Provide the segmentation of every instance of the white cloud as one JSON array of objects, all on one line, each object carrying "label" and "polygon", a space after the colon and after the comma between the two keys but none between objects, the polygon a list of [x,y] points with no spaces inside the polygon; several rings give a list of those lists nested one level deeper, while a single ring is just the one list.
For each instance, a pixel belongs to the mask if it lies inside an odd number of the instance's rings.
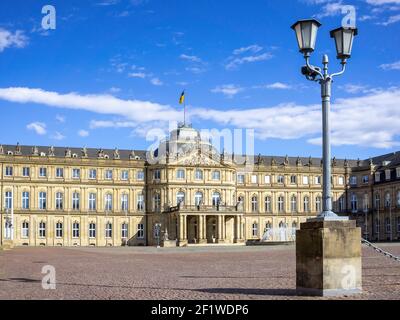
[{"label": "white cloud", "polygon": [[65,139],[65,136],[60,133],[61,132],[56,131],[54,135],[51,136],[51,138],[55,140],[60,140],[58,141]]},{"label": "white cloud", "polygon": [[119,3],[119,0],[104,0],[102,1],[97,3],[94,5],[101,6],[108,6],[115,5]]},{"label": "white cloud", "polygon": [[121,91],[121,89],[117,87],[112,87],[108,90],[112,93],[117,93]]},{"label": "white cloud", "polygon": [[81,137],[87,137],[89,136],[89,132],[86,130],[81,129],[81,130],[78,131],[78,135]]},{"label": "white cloud", "polygon": [[381,68],[384,70],[400,70],[400,60],[393,63],[385,64],[380,65],[380,69]]},{"label": "white cloud", "polygon": [[[370,90],[368,94],[363,92],[360,96],[333,101],[331,114],[332,118],[332,145],[352,145],[382,148],[388,148],[400,145],[398,125],[400,121],[400,88],[394,88]],[[170,106],[139,100],[122,100],[109,95],[80,95],[76,93],[62,94],[37,89],[23,88],[2,88],[0,92],[0,99],[16,103],[34,103],[52,107],[89,111],[94,113],[121,117],[122,121],[91,122],[91,128],[110,127],[132,127],[138,133],[150,127],[181,119],[183,113],[174,109]],[[257,138],[262,139],[274,138],[279,139],[305,139],[311,144],[320,143],[321,125],[321,108],[320,104],[310,105],[298,105],[293,102],[279,105],[254,108],[229,109],[199,108],[192,107],[189,111],[191,117],[203,121],[213,122],[223,126],[255,129]],[[35,122],[28,125],[27,128],[43,135],[46,131],[45,123]],[[231,84],[231,94],[235,94],[237,87]]]},{"label": "white cloud", "polygon": [[158,78],[153,78],[150,80],[151,84],[152,84],[156,86],[162,86],[163,84],[163,82]]},{"label": "white cloud", "polygon": [[46,128],[46,124],[41,122],[34,122],[29,124],[25,127],[29,130],[32,130],[36,132],[36,134],[41,135],[45,135],[47,133]]},{"label": "white cloud", "polygon": [[205,72],[206,70],[204,68],[200,67],[189,67],[185,68],[186,71],[191,72],[195,74],[200,74]]},{"label": "white cloud", "polygon": [[321,18],[325,17],[334,16],[341,14],[341,11],[344,5],[343,5],[341,1],[337,2],[328,2],[323,6],[322,11],[322,12],[316,15],[317,18]]},{"label": "white cloud", "polygon": [[400,14],[398,15],[391,16],[384,22],[377,23],[377,24],[385,26],[388,26],[389,25],[400,21]]},{"label": "white cloud", "polygon": [[377,5],[394,4],[400,4],[400,0],[366,0],[367,3],[373,5],[375,5],[379,6]]},{"label": "white cloud", "polygon": [[352,84],[347,84],[343,86],[339,86],[339,89],[341,89],[348,93],[354,94],[364,92],[362,93],[367,93],[369,92],[368,87],[364,85]]},{"label": "white cloud", "polygon": [[233,52],[234,55],[238,55],[242,54],[246,52],[249,52],[256,53],[262,50],[263,48],[260,46],[256,44],[255,45],[251,45],[247,47],[244,47],[236,49]]},{"label": "white cloud", "polygon": [[262,86],[263,88],[270,89],[279,89],[284,90],[291,89],[292,87],[291,85],[280,82],[274,82],[276,83],[269,84]]},{"label": "white cloud", "polygon": [[231,84],[227,84],[229,85],[224,85],[218,86],[215,88],[211,90],[211,92],[216,93],[221,93],[230,98],[231,98],[240,92],[244,90],[242,87]]},{"label": "white cloud", "polygon": [[60,123],[65,123],[66,119],[65,116],[61,115],[58,115],[57,113],[56,117],[56,121],[58,121]]},{"label": "white cloud", "polygon": [[141,72],[133,72],[135,73],[130,73],[129,72],[128,77],[135,78],[142,78],[142,79],[146,78],[146,74]]},{"label": "white cloud", "polygon": [[202,63],[202,60],[198,57],[193,55],[193,56],[188,55],[184,54],[181,54],[180,57],[180,59],[185,60],[192,61],[190,62]]},{"label": "white cloud", "polygon": [[18,30],[13,33],[5,29],[1,28],[0,29],[0,52],[4,51],[4,49],[11,47],[13,47],[22,48],[26,46],[28,42],[28,38],[25,36],[23,31],[19,30]]},{"label": "white cloud", "polygon": [[268,60],[272,58],[273,56],[272,54],[268,53],[264,53],[259,55],[248,56],[237,58],[232,59],[225,67],[227,70],[231,70],[235,69],[240,65],[247,63],[251,63],[256,62]]}]

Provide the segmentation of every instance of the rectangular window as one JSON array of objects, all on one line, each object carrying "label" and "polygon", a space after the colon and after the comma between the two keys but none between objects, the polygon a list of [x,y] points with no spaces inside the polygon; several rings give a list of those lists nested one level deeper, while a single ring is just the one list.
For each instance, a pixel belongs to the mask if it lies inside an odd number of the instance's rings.
[{"label": "rectangular window", "polygon": [[139,181],[143,181],[144,179],[144,171],[141,170],[137,172],[137,180]]},{"label": "rectangular window", "polygon": [[46,205],[47,196],[46,192],[40,192],[39,195],[39,209],[44,210],[45,210],[47,206]]},{"label": "rectangular window", "polygon": [[144,224],[138,224],[138,228],[137,237],[139,239],[143,239],[144,237]]},{"label": "rectangular window", "polygon": [[128,194],[123,194],[121,197],[121,210],[125,212],[128,211]]},{"label": "rectangular window", "polygon": [[6,166],[5,171],[5,176],[12,176],[13,174],[13,167],[11,166]]},{"label": "rectangular window", "polygon": [[137,200],[137,210],[140,211],[144,211],[144,196],[143,194],[139,194]]},{"label": "rectangular window", "polygon": [[89,238],[95,238],[96,236],[96,224],[94,223],[90,223],[89,226]]},{"label": "rectangular window", "polygon": [[97,170],[95,169],[90,169],[89,172],[89,179],[96,179],[97,177]]},{"label": "rectangular window", "polygon": [[105,173],[105,179],[107,180],[111,180],[113,177],[113,171],[109,169],[110,170],[106,170]]},{"label": "rectangular window", "polygon": [[106,226],[105,233],[105,237],[107,238],[111,238],[112,236],[112,225],[111,223],[107,223]]},{"label": "rectangular window", "polygon": [[385,170],[385,176],[386,180],[390,180],[391,178],[391,170]]},{"label": "rectangular window", "polygon": [[307,176],[303,176],[303,182],[302,180],[303,184],[304,185],[308,185],[309,183],[309,177]]},{"label": "rectangular window", "polygon": [[81,178],[80,177],[80,169],[78,168],[73,168],[72,173],[72,178],[77,179]]},{"label": "rectangular window", "polygon": [[344,185],[344,177],[343,176],[339,176],[338,179],[338,184],[340,185]]},{"label": "rectangular window", "polygon": [[22,193],[22,209],[26,210],[29,209],[29,192],[26,191]]},{"label": "rectangular window", "polygon": [[257,175],[253,175],[255,174],[251,175],[251,182],[252,184],[256,184],[257,182]]},{"label": "rectangular window", "polygon": [[96,209],[96,194],[94,193],[90,193],[89,196],[89,210],[91,211],[95,211]]},{"label": "rectangular window", "polygon": [[290,183],[292,184],[296,184],[296,182],[297,180],[295,175],[292,175],[290,178]]},{"label": "rectangular window", "polygon": [[176,173],[176,178],[179,179],[184,179],[185,177],[185,171],[182,169],[178,169]]},{"label": "rectangular window", "polygon": [[78,222],[74,222],[76,223],[73,223],[72,230],[72,237],[75,238],[79,238],[80,234],[80,227]]},{"label": "rectangular window", "polygon": [[47,175],[47,168],[43,167],[39,168],[39,176],[42,177],[46,177]]},{"label": "rectangular window", "polygon": [[238,174],[237,177],[237,183],[242,184],[244,183],[244,175],[242,174]]},{"label": "rectangular window", "polygon": [[28,167],[23,167],[22,173],[23,177],[29,177],[30,175],[30,168]]},{"label": "rectangular window", "polygon": [[357,177],[355,176],[351,176],[350,179],[350,184],[353,185],[357,185]]},{"label": "rectangular window", "polygon": [[63,194],[61,192],[57,192],[56,195],[56,210],[63,210]]},{"label": "rectangular window", "polygon": [[284,182],[284,176],[282,175],[278,175],[277,178],[277,183],[283,184]]},{"label": "rectangular window", "polygon": [[46,223],[44,222],[40,222],[39,225],[39,237],[41,238],[45,238],[46,236]]},{"label": "rectangular window", "polygon": [[129,179],[129,171],[127,170],[123,170],[121,173],[121,180],[126,181]]},{"label": "rectangular window", "polygon": [[78,192],[74,192],[72,196],[72,209],[75,210],[79,210],[80,208],[80,196]]},{"label": "rectangular window", "polygon": [[321,176],[316,176],[315,179],[315,183],[316,185],[320,185],[321,183]]},{"label": "rectangular window", "polygon": [[127,223],[123,223],[121,227],[121,235],[122,239],[127,239],[128,237],[128,225]]},{"label": "rectangular window", "polygon": [[61,222],[57,222],[56,225],[56,238],[62,238],[63,236],[63,224]]},{"label": "rectangular window", "polygon": [[253,237],[257,237],[258,233],[258,225],[257,223],[253,223],[252,226],[252,235]]},{"label": "rectangular window", "polygon": [[398,168],[396,168],[396,177],[399,178],[400,178],[400,167]]},{"label": "rectangular window", "polygon": [[266,184],[270,184],[271,183],[271,179],[270,175],[265,175],[264,178],[264,183]]},{"label": "rectangular window", "polygon": [[62,178],[64,177],[64,173],[63,175],[64,171],[63,168],[56,168],[56,178]]},{"label": "rectangular window", "polygon": [[380,172],[376,172],[375,175],[375,182],[380,182]]},{"label": "rectangular window", "polygon": [[368,175],[364,175],[362,179],[362,180],[364,184],[368,184],[369,182],[369,176]]},{"label": "rectangular window", "polygon": [[161,171],[157,169],[158,170],[154,170],[153,175],[154,180],[160,180],[161,178]]},{"label": "rectangular window", "polygon": [[29,223],[25,221],[22,224],[22,233],[21,237],[24,238],[28,238],[29,236]]},{"label": "rectangular window", "polygon": [[203,178],[203,171],[199,169],[196,169],[195,174],[195,179],[198,180],[202,180]]},{"label": "rectangular window", "polygon": [[220,171],[216,170],[214,171],[213,171],[212,175],[212,179],[215,180],[220,180]]}]

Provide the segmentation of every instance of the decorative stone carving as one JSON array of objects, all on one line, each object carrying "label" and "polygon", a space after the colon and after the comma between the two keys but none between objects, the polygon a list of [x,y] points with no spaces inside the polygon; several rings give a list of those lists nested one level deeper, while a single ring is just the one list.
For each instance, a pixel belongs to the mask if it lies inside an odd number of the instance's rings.
[{"label": "decorative stone carving", "polygon": [[313,163],[312,158],[310,155],[308,163],[310,167],[311,165],[312,167]]},{"label": "decorative stone carving", "polygon": [[36,146],[35,145],[32,149],[32,155],[37,156],[39,155],[38,147]]},{"label": "decorative stone carving", "polygon": [[372,167],[374,165],[373,160],[371,157],[369,160],[369,165]]},{"label": "decorative stone carving", "polygon": [[344,162],[344,167],[348,167],[349,165],[349,163],[347,159],[345,159]]},{"label": "decorative stone carving", "polygon": [[289,165],[289,159],[287,155],[285,157],[284,164],[285,166]]},{"label": "decorative stone carving", "polygon": [[337,161],[335,156],[332,160],[332,165],[334,168],[337,164]]},{"label": "decorative stone carving", "polygon": [[361,166],[361,162],[359,158],[358,157],[357,163],[357,167],[360,167]]},{"label": "decorative stone carving", "polygon": [[274,166],[276,165],[276,161],[273,157],[271,160],[271,165]]},{"label": "decorative stone carving", "polygon": [[87,148],[85,147],[83,147],[81,151],[82,155],[83,158],[87,158],[88,156]]},{"label": "decorative stone carving", "polygon": [[3,145],[0,145],[0,154],[3,155],[4,154],[4,150]]},{"label": "decorative stone carving", "polygon": [[296,165],[299,166],[303,165],[302,164],[302,162],[299,156],[296,161]]},{"label": "decorative stone carving", "polygon": [[114,159],[120,159],[120,157],[119,150],[116,148],[115,147],[114,154]]},{"label": "decorative stone carving", "polygon": [[54,149],[54,147],[52,146],[48,148],[48,156],[53,157],[55,156]]},{"label": "decorative stone carving", "polygon": [[22,153],[21,152],[21,148],[18,142],[15,149],[15,153],[13,154],[17,155],[21,155]]},{"label": "decorative stone carving", "polygon": [[135,154],[134,150],[132,150],[129,157],[132,161],[133,160],[135,159]]},{"label": "decorative stone carving", "polygon": [[72,157],[72,152],[70,148],[67,148],[65,151],[65,157]]},{"label": "decorative stone carving", "polygon": [[99,149],[97,155],[98,153],[98,158],[104,158],[105,154],[104,155],[104,150],[103,149]]}]

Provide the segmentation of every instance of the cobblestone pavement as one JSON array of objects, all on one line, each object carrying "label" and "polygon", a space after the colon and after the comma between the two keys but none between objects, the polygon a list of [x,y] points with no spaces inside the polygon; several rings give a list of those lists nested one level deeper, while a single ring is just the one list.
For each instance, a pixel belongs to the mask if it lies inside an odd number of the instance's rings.
[{"label": "cobblestone pavement", "polygon": [[[0,299],[189,299],[313,299],[295,296],[295,246],[263,246],[261,247],[208,247],[160,249],[146,247],[140,248],[30,248],[26,247],[0,252]],[[363,246],[363,294],[342,299],[400,299],[400,263],[381,255],[369,248]],[[56,270],[56,290],[44,290],[41,285],[42,277],[41,270],[44,265],[53,265]],[[380,244],[381,247],[400,256],[400,244]]]}]

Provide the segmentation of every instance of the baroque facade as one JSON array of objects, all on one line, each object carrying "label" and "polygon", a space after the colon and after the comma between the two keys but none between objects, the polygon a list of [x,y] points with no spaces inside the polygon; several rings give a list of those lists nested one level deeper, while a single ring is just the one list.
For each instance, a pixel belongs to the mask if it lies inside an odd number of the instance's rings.
[{"label": "baroque facade", "polygon": [[[14,245],[43,246],[94,246],[157,245],[162,238],[178,245],[214,243],[245,243],[251,241],[292,241],[295,230],[308,218],[315,217],[322,209],[322,164],[319,158],[252,156],[239,163],[233,154],[219,154],[211,144],[201,138],[199,132],[189,127],[182,127],[171,132],[170,138],[162,141],[157,149],[148,153],[141,151],[38,147],[11,145],[0,145],[1,185],[1,242],[13,238]],[[400,217],[398,209],[400,205],[400,154],[392,154],[364,161],[332,159],[332,197],[334,210],[343,215],[349,214],[365,226],[365,236],[377,240],[398,239],[400,234]],[[391,223],[390,238],[381,223],[389,218]],[[386,206],[387,194],[390,193],[390,206]],[[379,206],[374,207],[379,193]]]}]

